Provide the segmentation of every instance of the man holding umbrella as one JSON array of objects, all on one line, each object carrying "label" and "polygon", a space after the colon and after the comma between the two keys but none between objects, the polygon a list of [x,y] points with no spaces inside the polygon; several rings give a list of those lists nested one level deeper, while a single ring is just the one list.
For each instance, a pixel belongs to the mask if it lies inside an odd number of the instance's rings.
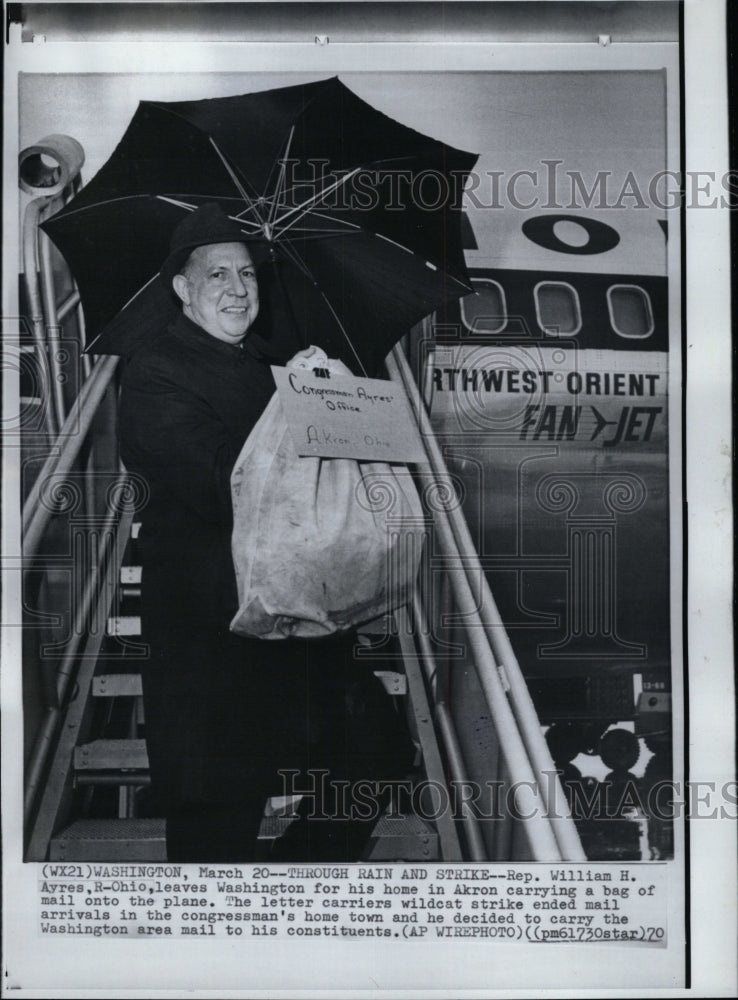
[{"label": "man holding umbrella", "polygon": [[[287,359],[299,345],[314,344],[358,374],[376,375],[389,349],[418,321],[471,291],[463,252],[462,189],[477,157],[393,120],[334,78],[246,94],[195,101],[142,101],[107,163],[55,216],[41,224],[70,265],[82,298],[89,354],[116,354],[131,359],[123,376],[120,432],[124,462],[149,482],[150,498],[142,519],[144,625],[152,656],[143,674],[152,778],[167,802],[169,856],[182,860],[251,857],[265,796],[274,795],[275,767],[324,767],[343,781],[403,772],[408,742],[398,731],[373,674],[352,658],[354,637],[272,643],[236,637],[227,630],[237,599],[230,547],[232,513],[229,480],[235,460],[275,389],[266,357]],[[291,826],[290,830],[315,829],[296,852],[305,857],[357,858],[368,831],[360,823],[316,823]],[[260,271],[262,297],[270,300],[266,341],[254,331],[258,293],[248,247],[269,247],[270,263]],[[440,193],[433,205],[415,195],[428,177]],[[402,212],[394,199],[395,182],[404,179]]]},{"label": "man holding umbrella", "polygon": [[175,230],[158,280],[173,290],[182,311],[164,334],[147,341],[129,360],[122,379],[120,415],[121,454],[129,470],[143,476],[151,491],[141,528],[143,632],[151,653],[143,671],[147,740],[153,784],[166,812],[168,859],[180,861],[253,861],[266,798],[283,792],[278,770],[301,770],[303,787],[317,793],[304,799],[303,812],[316,811],[332,819],[298,820],[276,846],[272,860],[359,860],[375,821],[342,819],[329,790],[333,781],[379,780],[402,774],[409,762],[409,741],[372,669],[353,657],[354,633],[317,640],[286,640],[275,643],[233,635],[228,626],[237,609],[236,581],[231,556],[232,511],[229,479],[240,450],[275,389],[268,361],[249,332],[260,308],[255,266],[240,227],[210,202],[187,215]]}]

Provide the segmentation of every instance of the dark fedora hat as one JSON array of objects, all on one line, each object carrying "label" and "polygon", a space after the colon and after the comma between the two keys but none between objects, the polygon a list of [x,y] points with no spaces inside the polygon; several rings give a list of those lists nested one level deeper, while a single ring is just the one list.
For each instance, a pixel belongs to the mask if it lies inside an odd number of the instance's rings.
[{"label": "dark fedora hat", "polygon": [[216,203],[210,202],[201,206],[186,216],[173,231],[170,242],[169,253],[160,270],[160,278],[167,288],[171,288],[171,283],[174,276],[179,273],[192,251],[201,246],[223,243],[242,243],[246,245],[256,266],[265,249],[264,244],[248,238],[248,234],[234,221],[226,215]]}]

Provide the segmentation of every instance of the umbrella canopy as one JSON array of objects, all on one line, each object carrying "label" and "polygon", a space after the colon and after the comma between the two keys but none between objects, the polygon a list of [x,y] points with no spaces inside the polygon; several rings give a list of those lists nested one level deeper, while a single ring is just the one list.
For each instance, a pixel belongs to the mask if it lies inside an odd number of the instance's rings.
[{"label": "umbrella canopy", "polygon": [[464,183],[477,157],[404,126],[370,106],[335,79],[233,97],[189,102],[141,102],[117,149],[93,179],[43,227],[66,258],[80,290],[92,353],[131,354],[141,340],[161,329],[177,307],[172,292],[157,275],[168,253],[170,234],[185,215],[207,202],[215,202],[238,224],[259,266],[260,296],[265,304],[258,331],[274,357],[287,356],[308,343],[315,343],[356,371],[374,369],[395,341],[419,319],[469,291],[461,238],[461,200]]}]

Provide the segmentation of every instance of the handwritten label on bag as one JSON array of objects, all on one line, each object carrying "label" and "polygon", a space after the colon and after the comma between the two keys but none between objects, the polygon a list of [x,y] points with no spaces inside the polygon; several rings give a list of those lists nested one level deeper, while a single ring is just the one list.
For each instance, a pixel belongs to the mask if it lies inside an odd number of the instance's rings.
[{"label": "handwritten label on bag", "polygon": [[271,367],[285,416],[299,456],[348,458],[372,461],[412,463],[427,461],[419,432],[408,402],[399,386],[390,381],[332,374],[326,378],[313,372],[291,368]]}]

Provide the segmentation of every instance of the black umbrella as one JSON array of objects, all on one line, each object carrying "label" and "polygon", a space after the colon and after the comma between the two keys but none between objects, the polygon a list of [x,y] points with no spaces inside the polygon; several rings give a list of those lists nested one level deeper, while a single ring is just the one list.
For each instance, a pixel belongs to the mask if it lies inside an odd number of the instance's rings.
[{"label": "black umbrella", "polygon": [[171,103],[141,102],[116,150],[94,178],[44,228],[66,258],[80,290],[92,353],[129,354],[142,339],[160,330],[177,307],[171,292],[156,276],[168,250],[170,233],[187,212],[214,200],[238,224],[257,257],[263,311],[258,332],[275,357],[286,356],[308,343],[315,343],[356,370],[374,369],[397,339],[424,316],[470,291],[463,255],[461,229],[463,185],[477,158],[400,124],[369,105],[335,79],[227,98]]}]

